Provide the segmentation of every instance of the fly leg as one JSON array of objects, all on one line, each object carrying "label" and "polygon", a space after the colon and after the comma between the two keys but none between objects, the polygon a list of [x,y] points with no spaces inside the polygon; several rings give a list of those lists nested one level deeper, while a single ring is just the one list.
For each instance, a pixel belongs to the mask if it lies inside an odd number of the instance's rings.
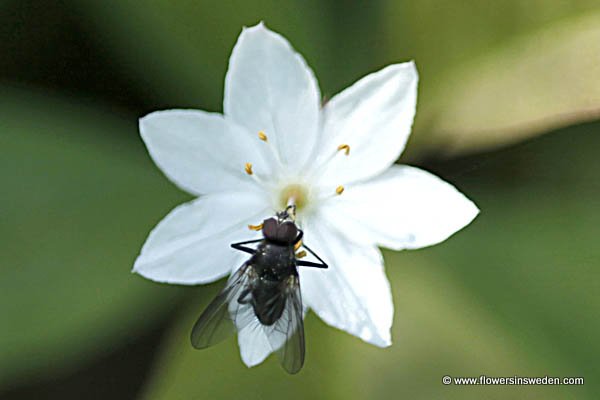
[{"label": "fly leg", "polygon": [[317,263],[308,261],[298,260],[297,263],[298,266],[314,267],[316,268],[327,269],[328,265],[313,251],[307,246],[303,243],[302,246],[315,257],[321,262]]},{"label": "fly leg", "polygon": [[264,239],[257,239],[255,240],[245,241],[231,244],[231,247],[237,250],[245,252],[251,254],[253,254],[257,251],[254,249],[243,245],[246,245],[244,244],[256,243],[261,241]]},{"label": "fly leg", "polygon": [[239,296],[237,300],[238,303],[242,305],[250,304],[251,300],[252,300],[251,293],[252,289],[250,288],[245,288]]},{"label": "fly leg", "polygon": [[299,232],[297,237],[296,238],[294,242],[296,245],[302,240],[303,236],[303,231],[300,229],[298,229],[298,233]]},{"label": "fly leg", "polygon": [[297,266],[303,266],[319,268],[325,269],[329,266],[313,251],[303,243],[301,242],[304,232],[300,229],[298,229],[299,233],[295,240],[296,245],[294,246],[296,251],[299,247],[303,247],[307,250],[321,262],[317,263],[308,261],[297,260]]}]

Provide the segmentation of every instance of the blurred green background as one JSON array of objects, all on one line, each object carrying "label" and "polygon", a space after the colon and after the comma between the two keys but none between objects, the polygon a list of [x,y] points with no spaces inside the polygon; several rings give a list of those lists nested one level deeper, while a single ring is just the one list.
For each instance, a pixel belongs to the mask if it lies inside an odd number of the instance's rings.
[{"label": "blurred green background", "polygon": [[[596,399],[599,392],[600,320],[600,178],[600,35],[600,5],[597,0],[407,1],[346,2],[341,0],[275,1],[149,1],[0,0],[0,399],[186,399],[190,398],[299,399],[468,399],[491,398]],[[331,96],[364,75],[390,63],[415,59],[420,73],[419,103],[414,131],[403,161],[429,169],[457,186],[480,206],[481,214],[473,224],[440,246],[409,252],[384,252],[396,308],[392,348],[379,349],[327,326],[311,313],[306,320],[307,362],[300,375],[287,376],[272,358],[252,370],[243,366],[234,340],[202,352],[192,350],[187,334],[200,312],[223,282],[203,287],[176,287],[149,282],[129,271],[148,232],[173,206],[189,198],[165,179],[149,158],[137,133],[137,118],[156,109],[189,107],[221,111],[222,89],[228,57],[241,27],[261,21],[286,36],[314,68],[324,95]],[[584,386],[443,386],[442,375],[481,376],[584,376]]]}]

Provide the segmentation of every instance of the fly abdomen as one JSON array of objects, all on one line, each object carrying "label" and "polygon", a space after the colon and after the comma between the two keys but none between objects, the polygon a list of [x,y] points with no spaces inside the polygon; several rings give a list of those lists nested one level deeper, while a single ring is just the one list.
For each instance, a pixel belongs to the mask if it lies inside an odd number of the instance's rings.
[{"label": "fly abdomen", "polygon": [[263,325],[269,326],[274,324],[282,315],[285,305],[286,300],[280,289],[280,281],[261,280],[261,283],[253,290],[253,307],[256,316]]}]

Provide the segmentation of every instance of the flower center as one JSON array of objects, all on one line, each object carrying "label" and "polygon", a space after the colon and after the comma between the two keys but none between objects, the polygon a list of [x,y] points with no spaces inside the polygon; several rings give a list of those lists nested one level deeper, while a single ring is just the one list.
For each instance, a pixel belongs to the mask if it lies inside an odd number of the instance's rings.
[{"label": "flower center", "polygon": [[306,207],[308,203],[308,190],[305,186],[298,184],[291,184],[286,186],[281,190],[279,198],[279,203],[280,209],[285,209],[286,205],[294,204],[297,210],[299,211]]},{"label": "flower center", "polygon": [[[280,210],[285,208],[290,205],[295,205],[297,211],[306,211],[310,201],[311,195],[309,187],[305,184],[293,183],[285,186],[276,192],[275,202]],[[347,144],[341,144],[334,148],[330,155],[321,162],[324,165],[331,161],[337,154],[342,154],[346,157],[350,155],[350,146]],[[250,162],[246,162],[244,168],[245,172],[257,182],[263,186],[273,186],[256,175],[253,169],[253,164]],[[257,135],[259,139],[267,144],[273,153],[276,160],[281,164],[281,160],[278,153],[270,144],[268,137],[264,131],[259,131]],[[323,198],[319,196],[315,199],[317,202],[331,196],[340,196],[345,190],[344,186],[340,185],[333,190],[332,188],[331,194]],[[250,229],[259,230],[262,228],[258,225],[249,227]]]}]

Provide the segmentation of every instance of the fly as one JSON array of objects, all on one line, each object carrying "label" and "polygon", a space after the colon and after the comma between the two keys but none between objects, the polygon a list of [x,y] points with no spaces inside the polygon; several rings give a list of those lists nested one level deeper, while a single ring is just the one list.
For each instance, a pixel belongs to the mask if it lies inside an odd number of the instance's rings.
[{"label": "fly", "polygon": [[[225,287],[208,306],[192,328],[191,339],[194,348],[203,349],[218,343],[237,331],[250,326],[258,328],[266,335],[273,350],[278,354],[281,365],[288,372],[292,374],[299,372],[303,365],[305,356],[305,346],[303,322],[303,308],[297,267],[302,266],[322,268],[328,268],[327,264],[302,242],[303,233],[294,222],[295,214],[295,206],[288,206],[284,211],[277,213],[275,217],[264,220],[262,226],[263,238],[231,244],[234,249],[251,254],[250,258],[230,277]],[[296,252],[302,246],[320,262],[300,260]],[[253,243],[258,243],[256,249],[246,246]]]}]

